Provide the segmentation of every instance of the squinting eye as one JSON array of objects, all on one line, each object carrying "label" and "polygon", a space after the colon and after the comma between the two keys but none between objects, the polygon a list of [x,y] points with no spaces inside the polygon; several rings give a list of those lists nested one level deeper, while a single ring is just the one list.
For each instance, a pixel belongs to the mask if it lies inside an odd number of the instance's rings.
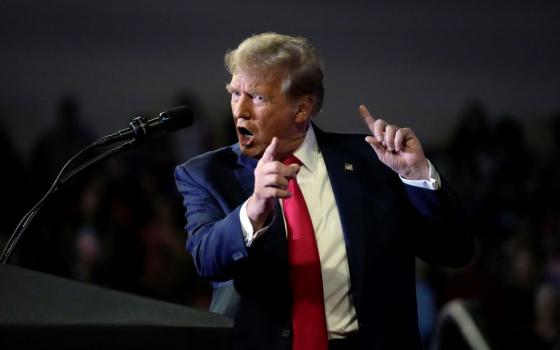
[{"label": "squinting eye", "polygon": [[253,95],[253,99],[258,102],[265,102],[266,100],[263,96],[255,95],[254,97]]}]

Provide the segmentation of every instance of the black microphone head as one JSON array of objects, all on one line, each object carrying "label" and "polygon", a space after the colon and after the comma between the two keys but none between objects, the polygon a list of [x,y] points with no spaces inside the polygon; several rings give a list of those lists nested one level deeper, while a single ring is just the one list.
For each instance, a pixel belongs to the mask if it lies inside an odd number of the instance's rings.
[{"label": "black microphone head", "polygon": [[187,106],[180,106],[163,112],[159,114],[160,123],[165,130],[170,132],[178,130],[190,126],[193,122],[193,113],[191,108]]}]

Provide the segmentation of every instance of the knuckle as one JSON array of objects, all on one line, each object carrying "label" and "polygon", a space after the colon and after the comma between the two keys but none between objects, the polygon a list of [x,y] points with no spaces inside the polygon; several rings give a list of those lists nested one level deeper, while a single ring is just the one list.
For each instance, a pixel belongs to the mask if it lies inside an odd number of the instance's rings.
[{"label": "knuckle", "polygon": [[272,179],[271,179],[274,184],[276,185],[281,183],[281,181],[282,177],[280,175],[276,174],[274,174],[273,176],[272,174]]},{"label": "knuckle", "polygon": [[277,161],[275,161],[270,164],[270,171],[271,171],[275,173],[279,172],[281,169],[281,163]]}]

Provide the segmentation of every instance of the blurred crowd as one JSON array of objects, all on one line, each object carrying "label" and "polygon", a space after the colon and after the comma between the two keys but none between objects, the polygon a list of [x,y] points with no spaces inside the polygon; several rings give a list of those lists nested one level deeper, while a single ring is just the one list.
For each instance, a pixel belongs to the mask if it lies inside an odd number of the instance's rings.
[{"label": "blurred crowd", "polygon": [[[445,147],[426,147],[428,156],[459,194],[465,207],[466,221],[477,238],[477,257],[467,268],[459,270],[440,269],[418,262],[417,282],[420,328],[426,347],[436,346],[445,320],[443,311],[450,302],[460,301],[490,348],[507,349],[551,349],[559,347],[560,302],[560,199],[560,118],[560,114],[551,115],[548,131],[554,142],[546,157],[535,155],[527,143],[525,129],[515,116],[507,115],[490,116],[481,102],[469,102],[461,111],[454,131]],[[176,134],[153,138],[144,146],[100,164],[71,182],[47,204],[28,230],[16,250],[12,263],[29,268],[159,299],[204,309],[208,308],[211,290],[209,284],[197,276],[190,257],[185,250],[184,214],[181,199],[175,189],[172,169],[187,157],[234,142],[230,118],[224,117],[224,124],[214,129],[224,133],[214,133],[193,95],[182,94],[173,101],[174,105],[189,105],[194,109],[196,129],[189,130],[189,135],[178,139]],[[40,134],[27,162],[16,150],[6,130],[0,127],[0,150],[3,162],[0,231],[0,247],[4,245],[20,218],[49,187],[62,165],[74,154],[96,138],[81,118],[80,103],[75,97],[67,96],[58,101],[56,124]]]},{"label": "blurred crowd", "polygon": [[[551,115],[547,129],[554,143],[544,156],[532,152],[526,140],[526,132],[517,118],[507,114],[490,117],[483,104],[473,101],[465,106],[458,119],[458,123],[447,147],[433,152],[437,156],[434,161],[459,193],[464,204],[467,222],[477,239],[476,259],[465,269],[452,272],[420,265],[419,281],[423,281],[430,287],[438,312],[447,303],[455,299],[461,300],[465,309],[490,348],[499,349],[559,349],[560,313],[560,201],[560,184],[557,180],[560,175],[560,114]],[[433,330],[424,336],[428,338],[434,335]]]}]

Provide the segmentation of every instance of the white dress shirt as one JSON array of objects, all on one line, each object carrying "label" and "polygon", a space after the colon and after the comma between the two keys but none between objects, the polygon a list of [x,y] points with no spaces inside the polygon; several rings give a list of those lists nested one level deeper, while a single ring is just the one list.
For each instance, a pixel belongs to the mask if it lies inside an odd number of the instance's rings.
[{"label": "white dress shirt", "polygon": [[[355,308],[351,301],[349,293],[350,285],[350,278],[346,248],[338,210],[324,160],[321,152],[318,146],[313,128],[309,127],[303,143],[293,154],[301,161],[302,165],[297,175],[297,181],[306,202],[314,229],[320,259],[328,334],[330,339],[343,338],[347,334],[358,330],[358,325]],[[266,232],[269,227],[268,225],[255,233],[246,212],[247,200],[240,209],[240,217],[242,229],[247,246],[251,245],[253,241]],[[407,180],[401,177],[402,181],[410,185],[431,189],[437,189],[440,185],[439,175],[430,162],[430,180]]]}]

